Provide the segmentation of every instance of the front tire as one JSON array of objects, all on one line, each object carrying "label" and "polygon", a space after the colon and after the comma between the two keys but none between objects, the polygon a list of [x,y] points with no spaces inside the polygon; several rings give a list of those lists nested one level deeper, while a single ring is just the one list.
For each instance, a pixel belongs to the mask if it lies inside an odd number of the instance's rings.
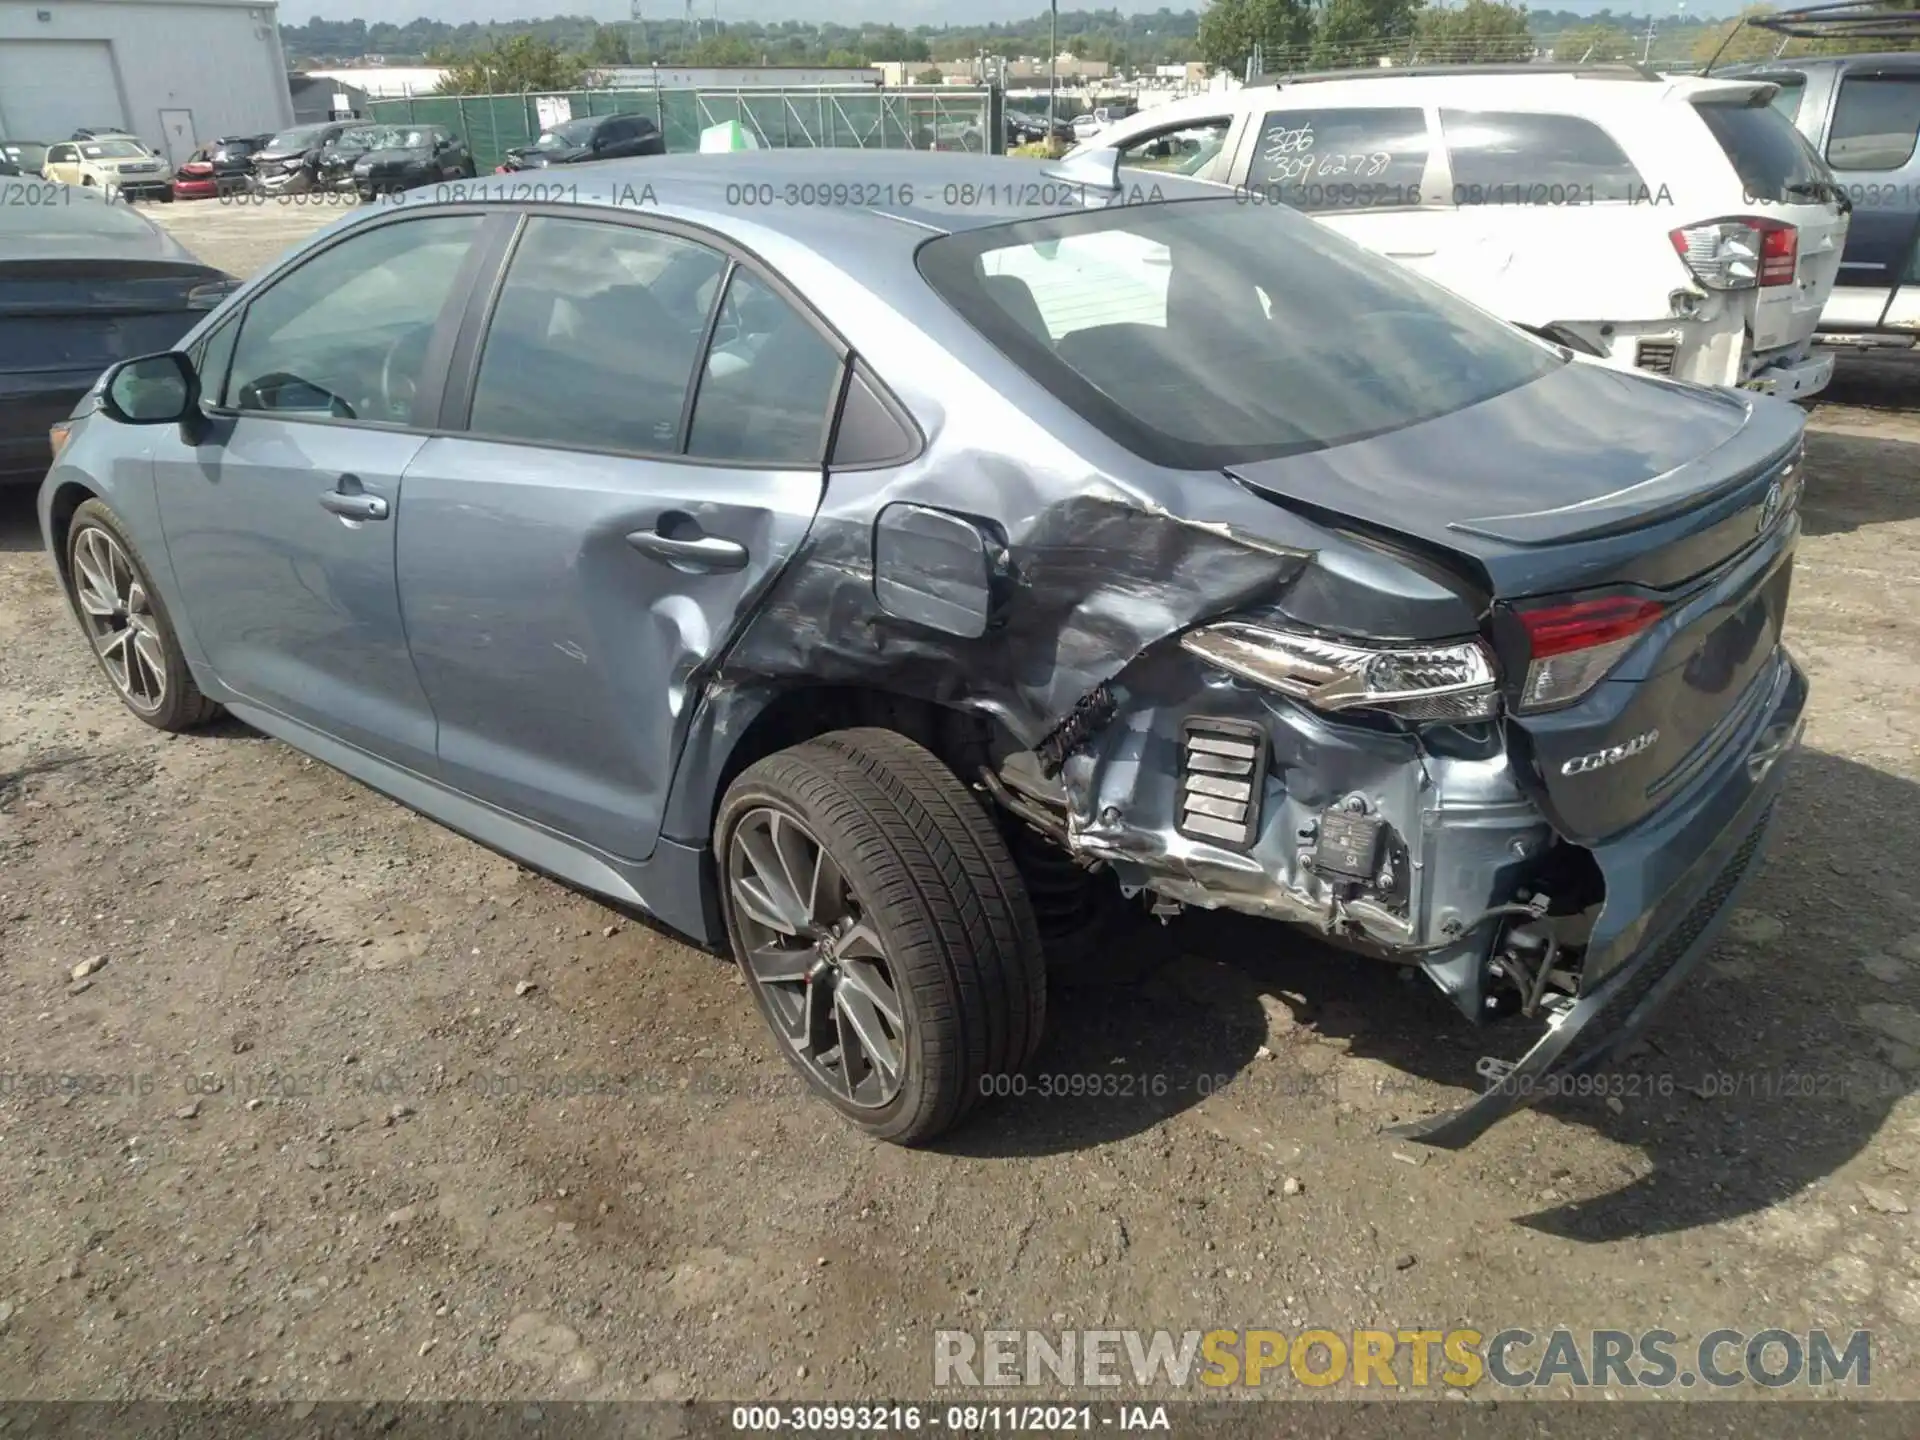
[{"label": "front tire", "polygon": [[716,826],[723,912],[735,957],[784,1054],[815,1090],[861,1130],[895,1144],[921,1144],[947,1132],[1030,1060],[1042,1036],[1046,998],[1045,962],[1031,907],[1006,847],[977,802],[931,753],[892,730],[856,729],[832,733],[762,759],[728,789]]},{"label": "front tire", "polygon": [[68,532],[66,577],[71,603],[93,647],[96,658],[123,703],[142,721],[166,732],[181,732],[205,723],[221,711],[197,689],[164,605],[134,547],[111,510],[99,500],[87,500],[76,509]]}]

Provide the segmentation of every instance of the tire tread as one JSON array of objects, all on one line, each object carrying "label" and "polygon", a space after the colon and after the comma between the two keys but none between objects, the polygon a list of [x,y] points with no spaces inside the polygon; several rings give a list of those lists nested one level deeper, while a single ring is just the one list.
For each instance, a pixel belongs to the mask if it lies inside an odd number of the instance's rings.
[{"label": "tire tread", "polygon": [[948,1131],[971,1111],[992,1076],[1017,1072],[1031,1059],[1044,1027],[1046,982],[1037,924],[1013,863],[992,823],[950,770],[923,747],[892,730],[864,728],[829,733],[763,759],[741,775],[725,801],[720,834],[763,793],[787,799],[848,847],[836,856],[888,934],[896,982],[911,989],[923,1073],[912,1103],[877,1126],[845,1112],[880,1138],[915,1145]]}]

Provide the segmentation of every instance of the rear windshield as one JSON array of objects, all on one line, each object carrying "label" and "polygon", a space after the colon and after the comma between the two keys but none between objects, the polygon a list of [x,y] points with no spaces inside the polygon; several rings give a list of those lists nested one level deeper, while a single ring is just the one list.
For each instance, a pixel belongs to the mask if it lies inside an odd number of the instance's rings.
[{"label": "rear windshield", "polygon": [[271,151],[283,153],[310,147],[329,127],[324,123],[312,125],[294,127],[275,135],[265,148]]},{"label": "rear windshield", "polygon": [[88,191],[51,182],[31,182],[31,188],[23,188],[0,205],[0,235],[8,243],[88,237],[151,238],[156,232],[149,221],[129,207],[93,197]]},{"label": "rear windshield", "polygon": [[1789,119],[1770,103],[1757,105],[1738,101],[1696,101],[1697,110],[1733,164],[1750,201],[1800,204],[1834,194],[1832,173]]},{"label": "rear windshield", "polygon": [[583,147],[591,141],[598,121],[596,117],[584,117],[574,120],[563,122],[540,134],[535,143],[535,148],[542,150]]},{"label": "rear windshield", "polygon": [[1205,468],[1338,445],[1453,413],[1535,380],[1567,363],[1555,350],[1289,209],[1204,199],[1130,205],[965,231],[930,241],[919,252],[920,271],[934,289],[1044,388],[1132,449],[1162,465]]}]

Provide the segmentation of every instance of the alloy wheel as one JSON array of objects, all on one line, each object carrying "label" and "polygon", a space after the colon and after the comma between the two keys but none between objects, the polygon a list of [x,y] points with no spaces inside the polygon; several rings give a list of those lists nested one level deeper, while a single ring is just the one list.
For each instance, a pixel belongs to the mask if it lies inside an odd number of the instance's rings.
[{"label": "alloy wheel", "polygon": [[72,553],[76,602],[104,669],[130,705],[142,712],[158,711],[167,697],[167,660],[163,635],[145,587],[122,545],[104,529],[88,526],[76,538]]},{"label": "alloy wheel", "polygon": [[762,806],[741,817],[728,850],[728,883],[747,973],[773,1025],[799,1061],[819,1082],[855,1106],[878,1109],[892,1102],[906,1077],[907,1023],[892,965],[876,928],[863,913],[840,868],[817,837],[790,813]]}]

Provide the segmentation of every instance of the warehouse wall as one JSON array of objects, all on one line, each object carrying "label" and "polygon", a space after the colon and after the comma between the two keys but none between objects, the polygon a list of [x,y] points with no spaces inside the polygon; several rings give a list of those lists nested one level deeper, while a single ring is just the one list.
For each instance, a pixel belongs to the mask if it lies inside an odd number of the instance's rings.
[{"label": "warehouse wall", "polygon": [[0,0],[0,136],[49,141],[66,138],[75,127],[121,124],[167,154],[168,138],[162,112],[189,111],[195,141],[223,134],[271,131],[293,123],[275,5],[258,0]]}]

